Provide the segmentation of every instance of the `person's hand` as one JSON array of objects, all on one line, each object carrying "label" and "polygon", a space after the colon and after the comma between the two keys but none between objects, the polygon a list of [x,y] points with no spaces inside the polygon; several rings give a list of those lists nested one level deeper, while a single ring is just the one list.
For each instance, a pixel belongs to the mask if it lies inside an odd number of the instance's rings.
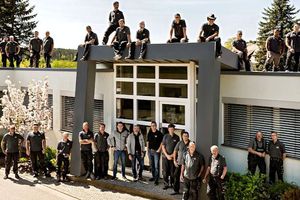
[{"label": "person's hand", "polygon": [[131,45],[132,44],[128,42],[127,44],[127,48],[129,48]]},{"label": "person's hand", "polygon": [[7,148],[4,152],[4,153],[6,156],[8,152]]},{"label": "person's hand", "polygon": [[180,177],[180,181],[183,182],[184,182],[184,178],[182,174]]},{"label": "person's hand", "polygon": [[9,54],[6,54],[7,57],[9,57]]},{"label": "person's hand", "polygon": [[224,174],[223,176],[222,174],[220,178],[223,180],[225,178]]},{"label": "person's hand", "polygon": [[42,154],[45,154],[45,149],[43,149],[42,152]]},{"label": "person's hand", "polygon": [[26,150],[26,155],[29,156],[30,156],[30,151]]},{"label": "person's hand", "polygon": [[111,150],[116,151],[116,148],[114,147],[111,148],[113,149]]},{"label": "person's hand", "polygon": [[132,155],[129,155],[129,160],[132,160]]},{"label": "person's hand", "polygon": [[208,38],[205,39],[206,42],[209,42],[210,40],[209,36]]},{"label": "person's hand", "polygon": [[206,182],[206,178],[203,178],[202,182],[205,184]]},{"label": "person's hand", "polygon": [[168,155],[167,154],[167,159],[170,160],[174,159],[173,158],[172,156]]},{"label": "person's hand", "polygon": [[295,53],[295,50],[292,48],[291,48],[288,50],[292,53]]},{"label": "person's hand", "polygon": [[174,160],[174,165],[177,169],[178,165],[178,162]]},{"label": "person's hand", "polygon": [[160,153],[160,150],[155,151],[158,153]]}]

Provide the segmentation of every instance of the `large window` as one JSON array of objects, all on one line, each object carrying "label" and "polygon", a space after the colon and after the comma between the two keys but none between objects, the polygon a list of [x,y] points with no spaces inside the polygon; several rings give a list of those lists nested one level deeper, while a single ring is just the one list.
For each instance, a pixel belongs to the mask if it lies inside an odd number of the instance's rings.
[{"label": "large window", "polygon": [[277,131],[279,135],[279,139],[285,144],[287,153],[289,157],[300,158],[300,110],[280,108],[266,107],[246,105],[232,104],[224,104],[224,145],[246,149],[250,140],[255,137],[255,133],[260,130],[264,133],[265,137],[269,142],[270,138],[270,133],[272,130]]},{"label": "large window", "polygon": [[130,99],[117,98],[116,101],[116,114],[117,118],[126,119],[133,119],[133,101],[134,100]]}]

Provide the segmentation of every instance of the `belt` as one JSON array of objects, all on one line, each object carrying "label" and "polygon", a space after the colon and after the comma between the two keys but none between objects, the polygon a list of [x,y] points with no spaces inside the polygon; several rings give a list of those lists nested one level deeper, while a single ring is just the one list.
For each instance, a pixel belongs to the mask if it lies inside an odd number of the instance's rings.
[{"label": "belt", "polygon": [[271,157],[270,160],[275,161],[282,161],[282,159],[280,158],[275,158]]}]

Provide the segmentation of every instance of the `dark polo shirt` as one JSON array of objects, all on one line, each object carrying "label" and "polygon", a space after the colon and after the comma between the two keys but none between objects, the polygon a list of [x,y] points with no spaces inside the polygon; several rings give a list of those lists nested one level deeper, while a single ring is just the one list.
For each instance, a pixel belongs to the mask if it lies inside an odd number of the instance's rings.
[{"label": "dark polo shirt", "polygon": [[[169,153],[169,155],[173,153],[175,147],[180,140],[179,136],[174,133],[174,135],[172,136],[168,133],[169,134],[165,134],[163,138],[162,145],[164,145],[166,149],[167,153],[168,155]],[[165,156],[164,153],[163,156]]]},{"label": "dark polo shirt", "polygon": [[43,43],[44,53],[50,53],[52,51],[52,47],[54,44],[53,38],[49,36],[50,37],[45,37]]},{"label": "dark polo shirt", "polygon": [[283,154],[287,152],[285,150],[285,146],[282,142],[281,143],[278,139],[276,143],[274,143],[271,139],[268,144],[268,153],[269,151],[270,158],[281,159],[283,158]]},{"label": "dark polo shirt", "polygon": [[213,158],[212,154],[209,158],[208,165],[209,168],[210,166],[210,174],[215,177],[218,176],[219,178],[222,174],[225,166],[226,168],[227,164],[226,166],[226,162],[225,158],[222,155],[218,154],[219,155],[215,158]]},{"label": "dark polo shirt", "polygon": [[5,41],[1,41],[3,42],[0,42],[1,53],[4,54],[5,54],[5,49],[7,42]]},{"label": "dark polo shirt", "polygon": [[150,37],[149,39],[150,35],[149,29],[148,31],[145,27],[142,31],[140,28],[137,32],[136,37],[138,40],[144,40],[142,39],[148,38],[148,42],[150,42]]},{"label": "dark polo shirt", "polygon": [[3,138],[2,140],[3,148],[2,150],[5,151],[7,150],[8,153],[15,153],[19,152],[19,144],[20,140],[22,143],[24,139],[20,134],[15,133],[11,135],[10,133],[6,133]]},{"label": "dark polo shirt", "polygon": [[114,11],[116,10],[114,10],[110,12],[109,17],[109,21],[111,25],[114,25],[119,26],[118,22],[120,19],[124,19],[124,16],[122,11],[118,10]]},{"label": "dark polo shirt", "polygon": [[[83,131],[82,130],[79,134],[79,138],[82,140],[86,140],[85,139],[89,140],[94,138],[94,136],[93,132],[89,131],[86,133]],[[81,151],[92,151],[92,144],[82,144],[80,145],[81,147]]]},{"label": "dark polo shirt", "polygon": [[300,52],[300,32],[296,33],[297,32],[291,32],[286,35],[286,36],[288,44],[296,51],[294,52]]},{"label": "dark polo shirt", "polygon": [[183,157],[186,152],[187,152],[189,144],[189,141],[186,145],[182,139],[180,142],[179,141],[175,147],[174,151],[178,152],[177,153],[177,159],[178,165],[182,165],[183,163]]},{"label": "dark polo shirt", "polygon": [[127,35],[130,34],[130,30],[129,27],[125,26],[123,28],[119,27],[116,29],[116,40],[119,42],[125,41],[129,42],[128,41]]},{"label": "dark polo shirt", "polygon": [[202,25],[203,37],[207,38],[208,37],[218,32],[219,32],[219,26],[215,24],[211,25],[210,25],[207,23],[206,23]]},{"label": "dark polo shirt", "polygon": [[32,50],[36,52],[40,52],[41,50],[42,44],[43,46],[43,41],[39,38],[32,38],[30,41],[30,45]]},{"label": "dark polo shirt", "polygon": [[267,50],[278,54],[281,54],[283,50],[284,46],[284,41],[279,37],[277,38],[273,36],[270,36],[267,40],[266,42],[267,46]]},{"label": "dark polo shirt", "polygon": [[35,132],[37,133],[30,132],[32,133],[29,133],[27,137],[27,141],[29,141],[30,145],[30,151],[35,152],[42,151],[43,149],[42,145],[42,141],[45,140],[45,134],[40,132]]},{"label": "dark polo shirt", "polygon": [[245,40],[241,39],[239,40],[235,39],[232,43],[232,46],[239,50],[240,51],[244,52],[247,47],[247,44]]},{"label": "dark polo shirt", "polygon": [[57,148],[57,150],[60,152],[58,153],[63,155],[66,154],[70,155],[72,147],[73,142],[69,140],[65,141],[63,141],[63,140],[59,142]]},{"label": "dark polo shirt", "polygon": [[94,139],[96,144],[97,150],[97,151],[102,152],[106,152],[109,147],[108,142],[109,134],[106,132],[105,131],[102,135],[99,131],[97,134],[96,132]]},{"label": "dark polo shirt", "polygon": [[200,172],[201,168],[205,163],[204,162],[204,158],[202,154],[199,154],[196,150],[192,156],[189,152],[186,152],[183,156],[183,164],[185,165],[184,176],[186,178],[190,180],[193,180],[197,179]]},{"label": "dark polo shirt", "polygon": [[90,34],[88,33],[85,38],[85,42],[91,41],[91,40],[95,39],[94,43],[92,44],[94,45],[98,45],[99,43],[98,38],[96,33],[92,32]]},{"label": "dark polo shirt", "polygon": [[159,130],[156,130],[155,134],[151,129],[150,129],[147,136],[147,141],[149,144],[148,148],[151,149],[156,150],[156,152],[159,148],[162,142],[164,136],[163,135]]},{"label": "dark polo shirt", "polygon": [[7,49],[8,47],[8,52],[9,54],[13,54],[17,53],[17,47],[19,46],[17,42],[13,41],[9,41],[6,45]]},{"label": "dark polo shirt", "polygon": [[174,30],[174,34],[176,38],[183,38],[184,36],[183,32],[183,28],[186,28],[186,25],[185,20],[181,19],[177,24],[175,19],[172,23],[172,27]]}]

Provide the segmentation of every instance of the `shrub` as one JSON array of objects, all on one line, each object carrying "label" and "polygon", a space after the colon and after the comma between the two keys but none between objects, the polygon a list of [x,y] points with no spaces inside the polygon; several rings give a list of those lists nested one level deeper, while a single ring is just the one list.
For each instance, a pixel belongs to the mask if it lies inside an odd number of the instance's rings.
[{"label": "shrub", "polygon": [[280,182],[277,182],[271,186],[270,185],[269,192],[272,200],[281,200],[283,195],[286,192],[284,191],[288,191],[292,189],[296,189],[297,187],[296,185],[289,183],[278,181]]},{"label": "shrub", "polygon": [[283,194],[282,199],[285,200],[299,200],[300,198],[300,189],[298,188],[293,188],[291,189],[290,189]]},{"label": "shrub", "polygon": [[49,147],[47,147],[45,151],[45,161],[46,167],[49,169],[47,170],[54,171],[56,168],[56,149]]}]

